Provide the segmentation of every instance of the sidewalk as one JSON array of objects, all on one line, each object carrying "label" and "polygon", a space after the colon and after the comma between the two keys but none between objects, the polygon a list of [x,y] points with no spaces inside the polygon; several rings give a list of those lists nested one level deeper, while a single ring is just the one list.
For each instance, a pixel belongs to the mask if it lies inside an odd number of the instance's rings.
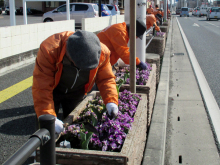
[{"label": "sidewalk", "polygon": [[151,165],[160,165],[164,164],[169,165],[178,164],[201,165],[220,165],[220,159],[211,128],[209,122],[203,100],[188,56],[180,31],[175,17],[172,17],[172,22],[170,26],[161,72],[160,82],[158,88],[151,125],[142,165],[150,164]]}]

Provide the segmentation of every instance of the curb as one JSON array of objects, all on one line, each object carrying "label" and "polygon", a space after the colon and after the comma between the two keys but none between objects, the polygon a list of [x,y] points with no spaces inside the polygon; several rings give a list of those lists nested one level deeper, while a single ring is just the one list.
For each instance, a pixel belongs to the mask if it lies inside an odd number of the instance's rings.
[{"label": "curb", "polygon": [[169,83],[170,61],[171,45],[172,23],[172,18],[171,21],[165,49],[162,66],[161,69],[160,80],[158,86],[154,107],[150,128],[147,141],[143,160],[142,165],[148,165],[146,164],[155,165],[164,165],[165,155],[166,131],[167,123],[168,98],[169,94]]}]

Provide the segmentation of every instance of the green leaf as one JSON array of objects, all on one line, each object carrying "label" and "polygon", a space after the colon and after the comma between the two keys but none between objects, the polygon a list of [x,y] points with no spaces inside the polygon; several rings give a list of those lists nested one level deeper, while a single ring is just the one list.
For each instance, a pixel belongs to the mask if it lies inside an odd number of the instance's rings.
[{"label": "green leaf", "polygon": [[86,134],[82,132],[79,132],[79,133],[81,137],[81,142],[85,141],[86,139]]},{"label": "green leaf", "polygon": [[100,120],[102,117],[103,113],[107,111],[105,107],[105,109],[103,109],[100,113],[96,108],[92,107],[93,112],[96,114],[97,118],[97,120]]},{"label": "green leaf", "polygon": [[119,97],[119,88],[117,84],[116,87],[118,95],[118,99]]},{"label": "green leaf", "polygon": [[101,114],[102,113],[99,113],[97,109],[92,107],[92,111],[96,114],[98,120],[102,117]]},{"label": "green leaf", "polygon": [[126,81],[129,76],[127,72],[124,77],[124,82],[126,82]]},{"label": "green leaf", "polygon": [[92,136],[93,132],[88,132],[86,135],[86,140],[82,142],[81,148],[83,149],[87,149],[88,150],[89,149],[88,146],[90,140]]},{"label": "green leaf", "polygon": [[95,126],[97,125],[98,121],[94,116],[92,113],[92,125]]}]

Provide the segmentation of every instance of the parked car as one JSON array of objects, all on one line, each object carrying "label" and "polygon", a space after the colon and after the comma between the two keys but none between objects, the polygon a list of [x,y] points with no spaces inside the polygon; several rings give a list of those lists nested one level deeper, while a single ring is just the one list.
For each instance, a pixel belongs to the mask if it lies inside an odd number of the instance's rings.
[{"label": "parked car", "polygon": [[208,8],[207,13],[206,21],[207,20],[211,21],[209,20],[214,19],[215,19],[219,20],[220,18],[220,8],[218,7],[210,7],[212,8]]},{"label": "parked car", "polygon": [[196,16],[196,13],[198,9],[199,11],[199,7],[198,7],[194,8],[194,9],[192,13],[192,15]]},{"label": "parked car", "polygon": [[[104,4],[101,4],[101,9],[102,13],[101,11],[101,16],[110,16],[112,14],[108,7]],[[98,4],[97,3],[97,5],[98,5]]]},{"label": "parked car", "polygon": [[0,8],[0,14],[2,14],[2,8]]},{"label": "parked car", "polygon": [[[76,26],[81,26],[81,22],[82,18],[89,18],[98,17],[98,6],[97,4],[89,3],[70,3],[70,19],[74,19],[75,21]],[[64,4],[53,10],[45,13],[43,15],[43,22],[48,22],[55,21],[66,20],[66,4]]]},{"label": "parked car", "polygon": [[[10,11],[9,6],[6,6],[5,9],[5,13],[8,15],[10,15]],[[15,9],[15,14],[17,14],[17,9]]]},{"label": "parked car", "polygon": [[207,7],[200,7],[200,9],[198,15],[199,17],[204,16],[208,15],[207,14]]},{"label": "parked car", "polygon": [[106,5],[109,9],[110,10],[112,15],[120,15],[120,11],[117,5],[113,5],[107,4]]},{"label": "parked car", "polygon": [[200,10],[200,8],[197,8],[195,14],[195,16],[199,16]]},{"label": "parked car", "polygon": [[176,11],[176,15],[179,15],[181,11],[181,8],[177,8]]},{"label": "parked car", "polygon": [[180,17],[185,16],[189,17],[189,8],[187,7],[183,7],[181,8]]}]

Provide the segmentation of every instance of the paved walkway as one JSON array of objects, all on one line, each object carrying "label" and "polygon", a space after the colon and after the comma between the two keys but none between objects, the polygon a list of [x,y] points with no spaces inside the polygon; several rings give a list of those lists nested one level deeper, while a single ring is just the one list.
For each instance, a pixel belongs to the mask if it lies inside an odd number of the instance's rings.
[{"label": "paved walkway", "polygon": [[173,17],[169,33],[163,62],[162,71],[169,70],[169,72],[161,72],[161,78],[156,98],[150,131],[142,165],[148,164],[153,165],[159,165],[163,164],[168,165],[182,164],[197,165],[220,165],[220,159],[213,135],[202,98],[189,58],[175,17]]}]

